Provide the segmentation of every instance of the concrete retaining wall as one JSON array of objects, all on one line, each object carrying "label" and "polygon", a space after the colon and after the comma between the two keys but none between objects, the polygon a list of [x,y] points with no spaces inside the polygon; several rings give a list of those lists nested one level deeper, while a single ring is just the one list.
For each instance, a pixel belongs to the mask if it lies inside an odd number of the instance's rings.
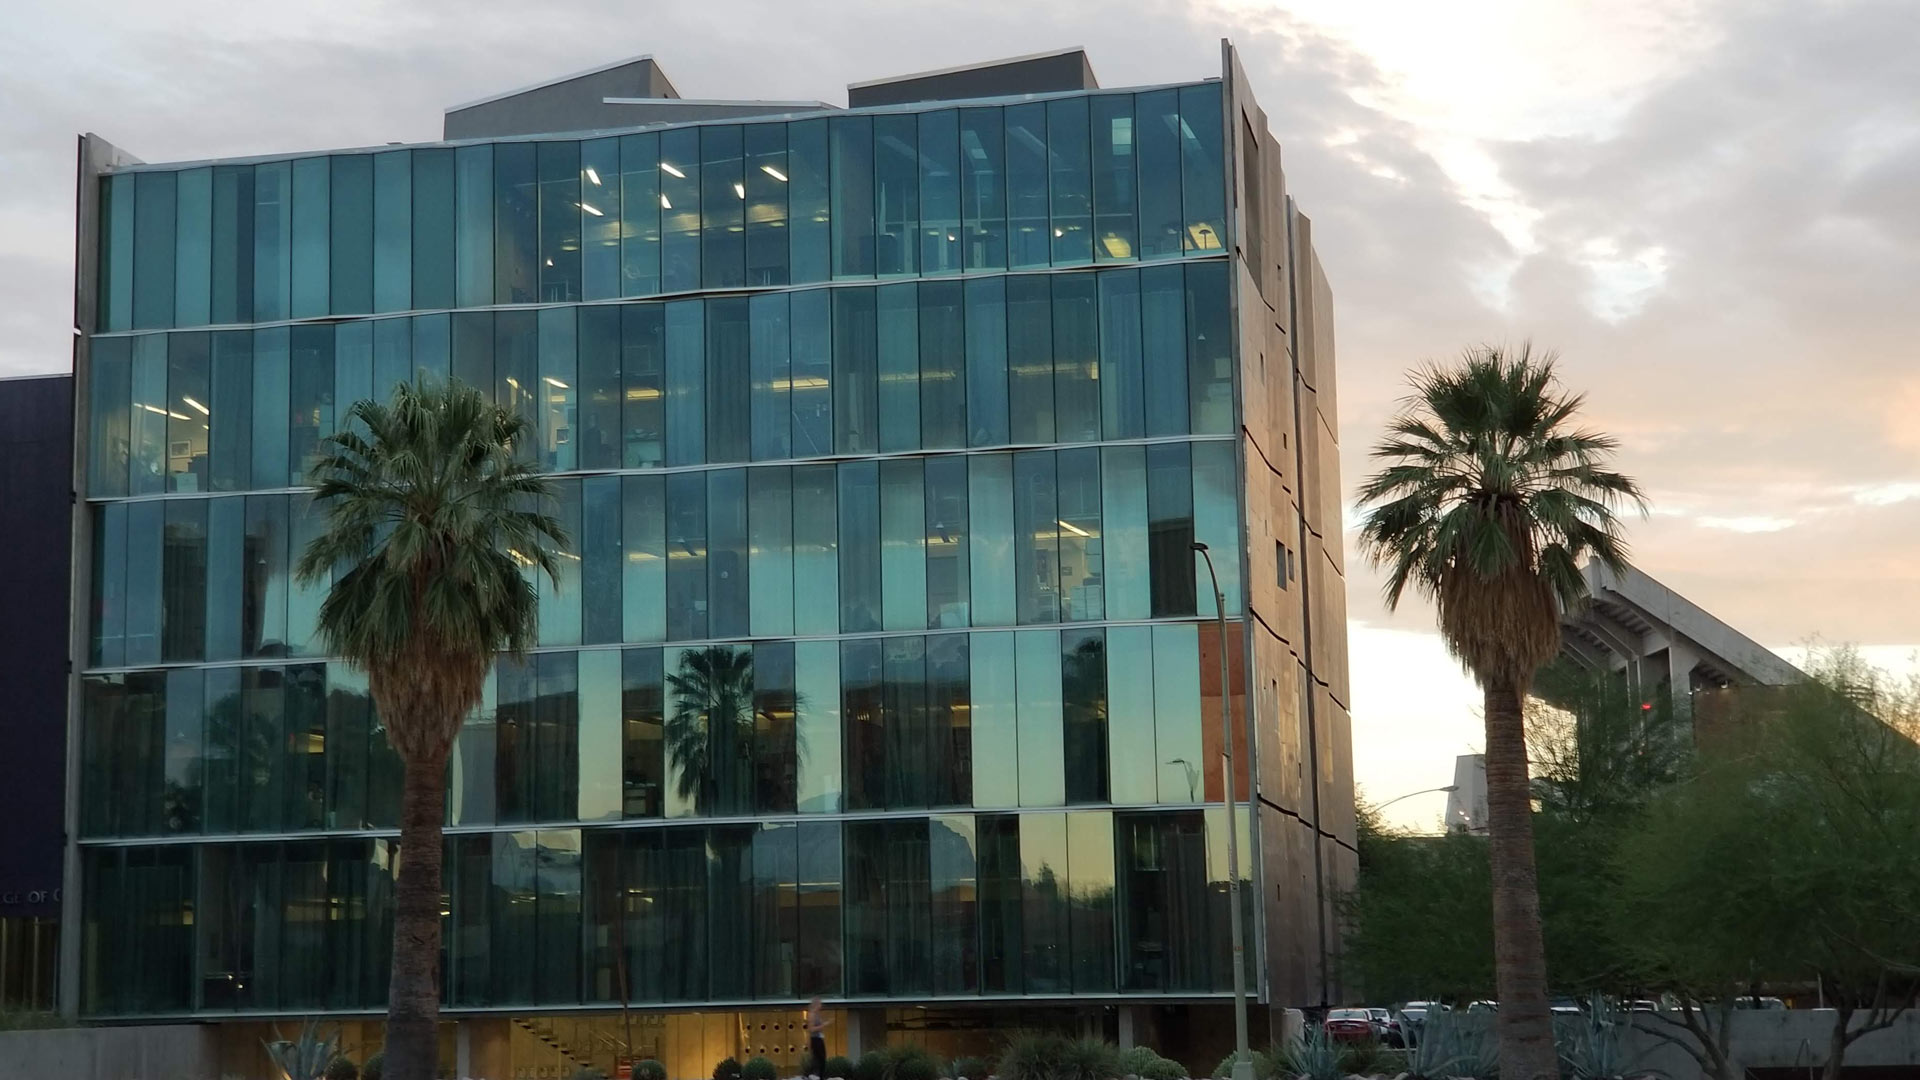
[{"label": "concrete retaining wall", "polygon": [[197,1025],[77,1028],[0,1032],[0,1080],[219,1080],[218,1055],[212,1028]]}]

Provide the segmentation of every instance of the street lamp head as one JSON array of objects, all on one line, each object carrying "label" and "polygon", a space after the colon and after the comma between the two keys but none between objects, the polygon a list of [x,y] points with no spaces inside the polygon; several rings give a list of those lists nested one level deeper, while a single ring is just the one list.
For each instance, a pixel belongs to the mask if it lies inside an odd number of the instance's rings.
[{"label": "street lamp head", "polygon": [[1203,542],[1195,541],[1190,544],[1192,550],[1199,552],[1205,552],[1209,550],[1208,545]]}]

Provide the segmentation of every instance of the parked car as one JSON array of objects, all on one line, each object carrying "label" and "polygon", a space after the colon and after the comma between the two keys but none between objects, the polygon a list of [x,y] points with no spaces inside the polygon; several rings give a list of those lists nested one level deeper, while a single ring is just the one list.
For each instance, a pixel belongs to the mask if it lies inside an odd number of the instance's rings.
[{"label": "parked car", "polygon": [[1581,1015],[1584,1011],[1580,1005],[1574,998],[1562,998],[1550,999],[1550,1012],[1557,1016],[1574,1016]]},{"label": "parked car", "polygon": [[1331,1009],[1323,1025],[1324,1032],[1331,1041],[1362,1042],[1375,1039],[1374,1021],[1368,1009],[1361,1008]]},{"label": "parked car", "polygon": [[1763,996],[1759,997],[1751,996],[1742,996],[1735,999],[1734,1004],[1735,1009],[1750,1010],[1754,1009],[1765,1010],[1783,1010],[1787,1008],[1786,1003],[1780,997]]},{"label": "parked car", "polygon": [[1470,1013],[1498,1013],[1498,1001],[1488,1000],[1478,1000],[1469,1003],[1466,1011]]},{"label": "parked car", "polygon": [[1635,999],[1622,1003],[1626,1012],[1659,1012],[1659,1006],[1656,1001],[1648,999]]},{"label": "parked car", "polygon": [[1390,1032],[1394,1025],[1393,1019],[1390,1010],[1383,1008],[1369,1008],[1367,1010],[1373,1022],[1375,1038],[1383,1042],[1388,1042]]}]

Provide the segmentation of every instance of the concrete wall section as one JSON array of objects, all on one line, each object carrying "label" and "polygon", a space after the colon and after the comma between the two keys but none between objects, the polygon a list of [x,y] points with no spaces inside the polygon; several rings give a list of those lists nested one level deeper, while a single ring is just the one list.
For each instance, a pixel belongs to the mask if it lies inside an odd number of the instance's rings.
[{"label": "concrete wall section", "polygon": [[0,1032],[0,1080],[199,1080],[222,1075],[213,1028],[206,1026],[176,1025],[143,1027],[85,1028]]}]

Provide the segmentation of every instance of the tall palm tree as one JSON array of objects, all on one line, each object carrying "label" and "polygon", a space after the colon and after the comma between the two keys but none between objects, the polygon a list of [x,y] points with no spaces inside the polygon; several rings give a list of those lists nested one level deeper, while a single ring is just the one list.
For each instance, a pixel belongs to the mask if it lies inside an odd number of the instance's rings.
[{"label": "tall palm tree", "polygon": [[677,671],[665,677],[674,704],[665,726],[666,753],[677,769],[676,788],[678,795],[705,812],[732,812],[750,794],[744,789],[756,720],[752,649],[715,645],[682,652]]},{"label": "tall palm tree", "polygon": [[1411,376],[1413,393],[1372,454],[1383,466],[1360,489],[1361,502],[1370,506],[1359,541],[1373,565],[1386,568],[1385,601],[1393,609],[1409,588],[1435,602],[1441,636],[1483,689],[1501,1074],[1509,1080],[1557,1077],[1534,863],[1528,761],[1522,706],[1535,672],[1559,651],[1559,611],[1583,602],[1587,591],[1578,565],[1588,556],[1621,571],[1627,553],[1616,511],[1625,503],[1644,510],[1644,501],[1633,480],[1606,467],[1617,444],[1610,436],[1573,425],[1584,399],[1558,383],[1551,353],[1536,358],[1525,344],[1515,353],[1495,346],[1470,349],[1455,363],[1429,366]]},{"label": "tall palm tree", "polygon": [[535,640],[537,603],[533,582],[523,568],[557,577],[553,552],[568,542],[558,522],[537,508],[552,497],[548,481],[516,453],[532,435],[526,420],[489,403],[477,390],[455,383],[416,389],[401,384],[388,405],[362,400],[351,408],[352,423],[324,441],[308,474],[327,524],[301,555],[295,574],[304,585],[333,581],[319,614],[319,632],[328,652],[366,671],[373,701],[405,771],[386,1045],[386,1075],[397,1080],[427,1080],[437,1074],[443,816],[448,757],[463,720],[479,701],[485,677],[498,652],[521,652]]}]

